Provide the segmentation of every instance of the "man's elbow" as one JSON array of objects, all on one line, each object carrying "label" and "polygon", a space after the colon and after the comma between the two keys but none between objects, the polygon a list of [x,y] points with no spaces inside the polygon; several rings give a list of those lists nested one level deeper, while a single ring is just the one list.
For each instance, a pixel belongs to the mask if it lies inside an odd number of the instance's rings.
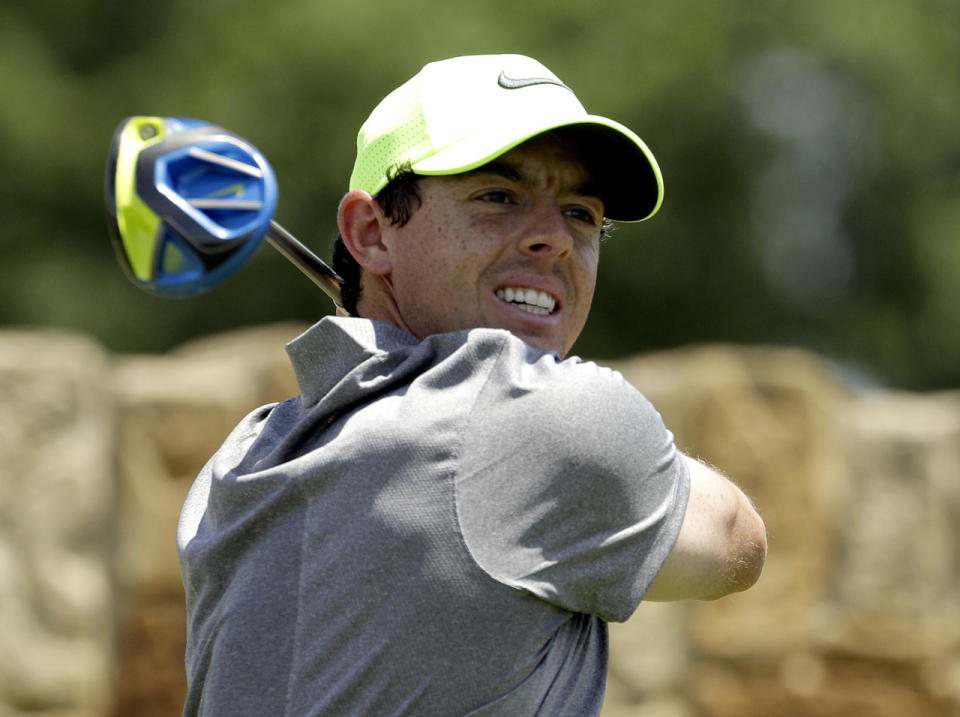
[{"label": "man's elbow", "polygon": [[691,490],[684,518],[676,544],[647,593],[647,600],[714,600],[729,594],[746,590],[757,582],[763,569],[767,553],[767,536],[764,522],[745,493],[720,473],[693,459],[687,459],[690,468]]},{"label": "man's elbow", "polygon": [[761,520],[755,538],[749,540],[741,547],[740,554],[737,556],[732,574],[733,592],[743,591],[753,586],[759,579],[765,563],[767,552],[767,545],[766,530]]},{"label": "man's elbow", "polygon": [[727,561],[726,580],[720,582],[721,590],[706,599],[716,599],[731,593],[745,591],[754,585],[759,579],[764,566],[767,554],[767,538],[765,525],[759,515],[750,507],[748,516],[742,521],[747,525],[738,525],[736,538],[732,542],[732,549]]}]

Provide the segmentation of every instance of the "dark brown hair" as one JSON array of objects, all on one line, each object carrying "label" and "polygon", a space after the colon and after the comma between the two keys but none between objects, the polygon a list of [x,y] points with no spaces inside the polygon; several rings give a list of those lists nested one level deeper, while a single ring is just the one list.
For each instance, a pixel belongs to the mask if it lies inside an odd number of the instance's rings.
[{"label": "dark brown hair", "polygon": [[[403,226],[408,222],[414,210],[421,203],[418,187],[419,177],[408,168],[402,168],[392,174],[391,181],[374,197],[381,209],[394,226]],[[346,248],[341,235],[338,235],[333,247],[333,267],[343,280],[341,291],[341,299],[344,309],[353,316],[357,316],[357,306],[361,293],[361,267]]]}]

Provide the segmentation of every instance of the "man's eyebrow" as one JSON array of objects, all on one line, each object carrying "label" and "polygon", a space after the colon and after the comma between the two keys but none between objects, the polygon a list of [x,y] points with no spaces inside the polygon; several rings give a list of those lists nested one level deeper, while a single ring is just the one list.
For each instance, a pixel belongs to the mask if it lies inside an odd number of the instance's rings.
[{"label": "man's eyebrow", "polygon": [[[533,184],[533,179],[529,177],[517,166],[508,162],[494,160],[488,163],[460,175],[465,178],[487,174],[491,174],[512,181]],[[598,183],[591,178],[573,190],[575,194],[602,199],[603,194]]]},{"label": "man's eyebrow", "polygon": [[520,182],[524,181],[525,177],[518,167],[509,163],[495,160],[462,174],[463,177],[487,174],[492,174],[512,181],[516,181]]}]

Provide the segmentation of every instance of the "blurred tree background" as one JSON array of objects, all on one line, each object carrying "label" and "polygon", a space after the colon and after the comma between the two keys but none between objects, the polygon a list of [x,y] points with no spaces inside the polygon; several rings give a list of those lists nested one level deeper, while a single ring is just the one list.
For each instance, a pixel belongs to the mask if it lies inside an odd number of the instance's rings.
[{"label": "blurred tree background", "polygon": [[4,0],[0,6],[0,148],[0,194],[5,222],[0,237],[0,324],[66,327],[92,335],[114,352],[161,351],[197,335],[254,323],[288,320],[314,321],[332,308],[329,301],[278,254],[266,247],[239,273],[209,295],[185,300],[163,300],[140,293],[120,273],[107,237],[103,208],[103,172],[110,139],[121,119],[137,114],[197,117],[226,127],[247,138],[270,158],[281,184],[278,220],[323,257],[329,257],[338,199],[346,188],[358,126],[381,97],[429,61],[459,54],[518,52],[537,57],[574,88],[589,110],[621,120],[644,137],[662,164],[667,192],[664,207],[651,222],[621,225],[604,249],[595,312],[576,349],[582,356],[605,358],[702,341],[798,345],[832,358],[854,379],[925,390],[960,385],[960,132],[960,4],[953,0],[727,0],[721,3],[690,0],[552,0],[453,2],[358,0],[168,0]]}]

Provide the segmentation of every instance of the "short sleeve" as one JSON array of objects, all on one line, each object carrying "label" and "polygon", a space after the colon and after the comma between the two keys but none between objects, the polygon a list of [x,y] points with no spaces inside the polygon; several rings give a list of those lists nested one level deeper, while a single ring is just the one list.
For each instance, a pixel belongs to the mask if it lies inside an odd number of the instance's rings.
[{"label": "short sleeve", "polygon": [[575,359],[560,362],[554,355],[531,351],[518,341],[506,345],[473,407],[464,435],[456,485],[458,517],[466,546],[479,566],[493,578],[570,611],[594,614],[610,622],[628,619],[642,599],[677,539],[689,494],[689,476],[669,430],[652,404],[617,372]]}]

